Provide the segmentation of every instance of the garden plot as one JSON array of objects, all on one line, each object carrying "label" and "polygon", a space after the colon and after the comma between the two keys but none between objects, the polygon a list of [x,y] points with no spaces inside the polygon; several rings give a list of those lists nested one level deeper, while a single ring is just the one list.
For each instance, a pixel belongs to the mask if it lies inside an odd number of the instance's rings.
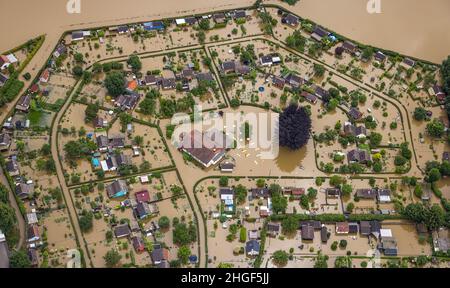
[{"label": "garden plot", "polygon": [[44,110],[33,110],[28,113],[28,119],[30,122],[30,127],[33,129],[49,129],[52,125],[53,119],[56,114],[57,113]]},{"label": "garden plot", "polygon": [[420,238],[417,232],[415,224],[404,223],[387,224],[383,224],[383,229],[391,229],[393,237],[395,237],[398,243],[398,256],[410,256],[425,255],[430,256],[432,253],[432,248],[426,237],[421,239]]},{"label": "garden plot", "polygon": [[44,85],[44,89],[49,90],[49,96],[44,96],[47,100],[46,102],[50,104],[61,104],[68,96],[67,94],[72,88],[76,83],[76,79],[66,74],[60,73],[52,74],[48,83]]},{"label": "garden plot", "polygon": [[[49,213],[44,215],[42,222],[42,226],[45,232],[48,245],[47,247],[48,251],[48,261],[49,267],[65,267],[67,260],[67,251],[73,249],[78,249],[76,242],[75,233],[71,225],[67,209],[63,209],[61,210],[54,210]],[[41,255],[41,259],[45,259],[45,255]]]},{"label": "garden plot", "polygon": [[[85,97],[88,102],[96,102],[98,101],[100,106],[109,109],[113,109],[115,108],[114,104],[111,100],[111,98],[108,94],[107,90],[101,82],[92,82],[84,86],[80,94],[80,98],[84,98]],[[98,76],[101,77],[104,81],[104,74],[103,76]]]}]

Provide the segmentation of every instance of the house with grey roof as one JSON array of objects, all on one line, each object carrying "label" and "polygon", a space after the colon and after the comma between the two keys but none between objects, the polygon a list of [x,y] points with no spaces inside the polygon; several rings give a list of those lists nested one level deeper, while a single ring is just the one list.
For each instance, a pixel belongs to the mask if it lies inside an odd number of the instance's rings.
[{"label": "house with grey roof", "polygon": [[10,135],[6,133],[2,133],[1,135],[0,133],[0,151],[4,151],[8,150],[11,144],[11,139]]}]

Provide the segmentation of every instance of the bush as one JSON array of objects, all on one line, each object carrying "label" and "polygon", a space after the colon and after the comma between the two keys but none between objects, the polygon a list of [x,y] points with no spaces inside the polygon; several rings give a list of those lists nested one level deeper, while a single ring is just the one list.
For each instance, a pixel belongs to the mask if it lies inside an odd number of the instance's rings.
[{"label": "bush", "polygon": [[338,247],[338,244],[340,244],[336,241],[332,243],[331,248],[332,251],[336,251]]},{"label": "bush", "polygon": [[170,219],[168,217],[164,216],[162,216],[158,221],[158,225],[159,225],[161,229],[168,229],[170,226]]},{"label": "bush", "polygon": [[222,187],[227,187],[229,182],[229,178],[225,176],[221,176],[223,177],[220,177],[219,181],[219,185]]},{"label": "bush", "polygon": [[287,265],[289,258],[289,257],[288,253],[282,250],[275,251],[272,257],[274,264],[279,267],[283,267]]},{"label": "bush", "polygon": [[27,72],[28,73],[26,73],[23,75],[24,79],[28,81],[29,80],[31,79],[31,74]]}]

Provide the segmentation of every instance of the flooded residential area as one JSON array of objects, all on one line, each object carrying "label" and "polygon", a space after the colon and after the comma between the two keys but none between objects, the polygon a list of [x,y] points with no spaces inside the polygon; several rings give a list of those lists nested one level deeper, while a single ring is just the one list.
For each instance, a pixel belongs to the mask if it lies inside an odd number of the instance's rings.
[{"label": "flooded residential area", "polygon": [[[117,0],[80,1],[81,13],[67,11],[66,0],[18,1],[1,1],[0,9],[12,12],[0,20],[0,32],[5,35],[0,44],[0,166],[0,268],[408,268],[448,268],[450,263],[450,31],[449,0],[381,1],[380,11],[371,11],[365,0],[240,1],[234,0],[157,1],[129,0],[127,6]],[[15,17],[25,20],[14,26],[6,25]],[[33,11],[42,11],[40,22],[33,19]]]}]

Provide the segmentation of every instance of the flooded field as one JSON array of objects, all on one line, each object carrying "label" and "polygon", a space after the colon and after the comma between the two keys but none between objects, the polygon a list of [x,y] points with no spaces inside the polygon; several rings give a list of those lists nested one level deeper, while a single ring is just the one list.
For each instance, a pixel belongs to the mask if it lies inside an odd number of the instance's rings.
[{"label": "flooded field", "polygon": [[[448,47],[450,43],[449,27],[450,23],[447,14],[450,8],[450,3],[445,0],[435,0],[429,1],[413,0],[382,1],[382,14],[368,14],[366,8],[366,1],[352,0],[337,1],[329,0],[306,0],[295,6],[285,6],[303,17],[311,19],[342,34],[359,41],[400,52],[417,57],[436,62],[440,62],[449,54]],[[176,0],[159,1],[134,0],[124,7],[119,0],[82,1],[82,14],[68,14],[66,10],[66,1],[56,0],[31,1],[23,0],[16,1],[1,1],[0,9],[10,11],[7,17],[3,17],[0,21],[0,33],[7,35],[12,35],[2,40],[0,47],[0,51],[10,49],[44,32],[48,34],[50,42],[54,43],[63,31],[88,26],[96,26],[108,23],[121,23],[184,14],[206,12],[212,10],[228,9],[250,5],[255,1],[219,0],[210,1],[200,0],[180,2]],[[11,19],[22,19],[15,25],[13,35],[8,27]],[[33,21],[32,25],[27,21],[32,21],[36,10],[42,11],[40,21]],[[380,37],[379,31],[390,31]],[[269,3],[281,3],[278,1],[263,1]],[[417,21],[417,19],[429,19],[426,21]],[[434,45],[437,41],[441,45]]]}]

